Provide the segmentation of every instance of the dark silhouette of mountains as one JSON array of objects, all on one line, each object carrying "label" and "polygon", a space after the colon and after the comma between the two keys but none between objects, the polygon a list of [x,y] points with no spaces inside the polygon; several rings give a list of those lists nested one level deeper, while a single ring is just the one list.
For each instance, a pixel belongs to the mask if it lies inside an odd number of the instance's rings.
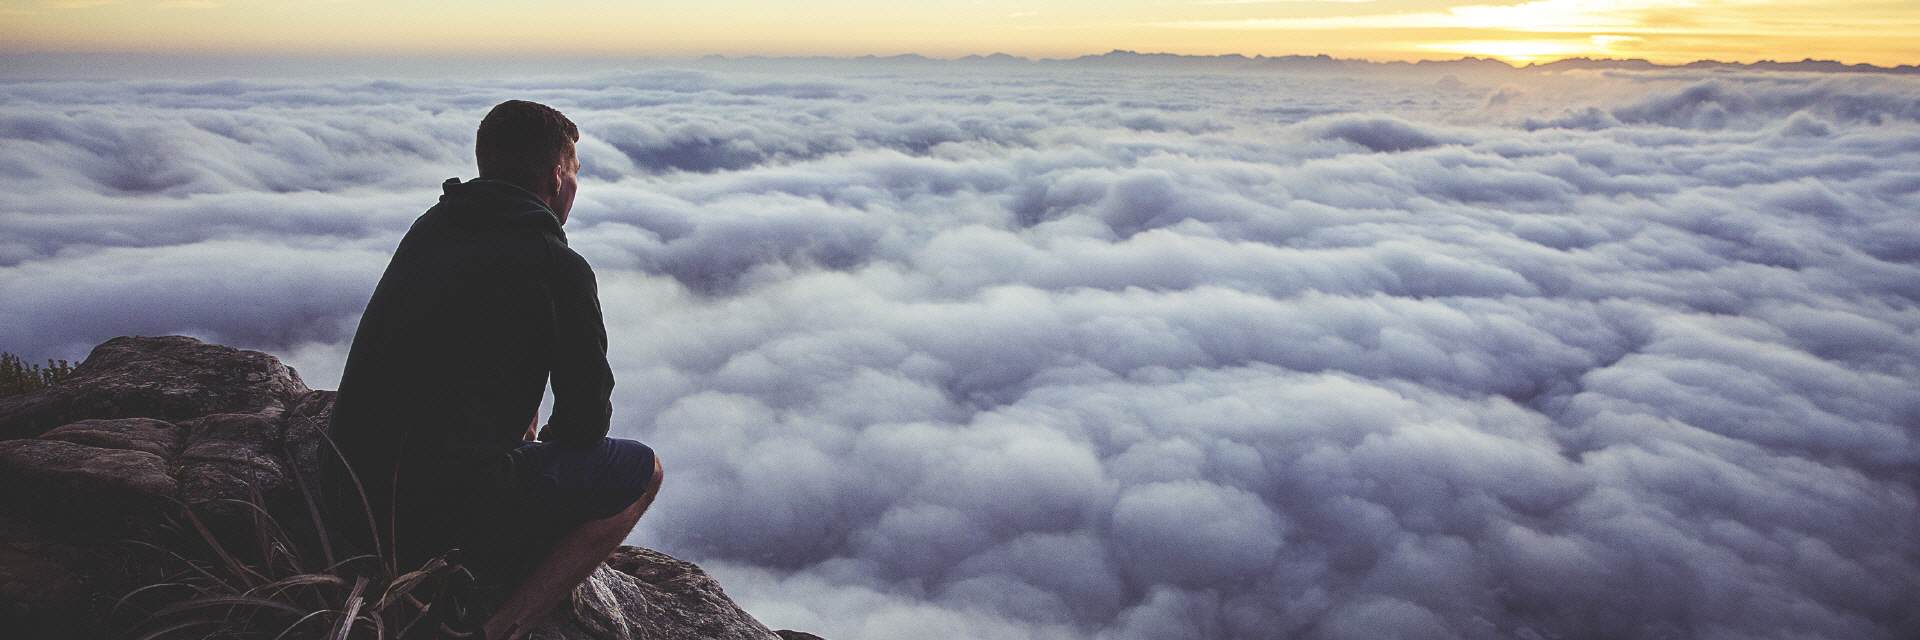
[{"label": "dark silhouette of mountains", "polygon": [[1492,58],[1464,57],[1452,60],[1388,61],[1384,62],[1319,55],[1247,56],[1239,54],[1192,55],[1115,49],[1103,54],[1064,58],[1030,58],[1001,53],[946,59],[910,54],[885,56],[867,55],[852,57],[808,56],[702,56],[702,61],[788,62],[873,62],[907,64],[986,65],[1044,68],[1075,67],[1317,71],[1332,72],[1370,70],[1526,71],[1609,70],[1735,70],[1795,72],[1920,74],[1920,65],[1881,66],[1863,63],[1852,64],[1808,58],[1798,61],[1763,60],[1749,63],[1703,60],[1679,64],[1660,64],[1643,59],[1569,58],[1552,62],[1519,66]]}]

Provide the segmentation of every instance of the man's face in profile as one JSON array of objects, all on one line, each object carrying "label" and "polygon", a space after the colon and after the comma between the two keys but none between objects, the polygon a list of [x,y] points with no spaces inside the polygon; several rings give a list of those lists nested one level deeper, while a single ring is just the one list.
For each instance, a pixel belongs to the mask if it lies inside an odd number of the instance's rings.
[{"label": "man's face in profile", "polygon": [[551,204],[562,225],[566,224],[577,190],[577,176],[580,166],[579,160],[573,149],[569,148],[566,154],[567,158],[560,167],[556,167],[556,191]]}]

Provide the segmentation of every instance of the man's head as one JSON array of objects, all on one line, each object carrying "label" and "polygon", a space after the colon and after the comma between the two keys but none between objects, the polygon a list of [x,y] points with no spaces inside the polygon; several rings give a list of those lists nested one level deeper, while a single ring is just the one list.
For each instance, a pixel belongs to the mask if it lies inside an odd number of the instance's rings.
[{"label": "man's head", "polygon": [[480,177],[507,181],[528,189],[545,200],[564,225],[577,189],[577,173],[579,165],[573,144],[580,138],[576,125],[559,112],[545,105],[521,100],[508,100],[495,106],[482,121],[477,132],[475,149]]}]

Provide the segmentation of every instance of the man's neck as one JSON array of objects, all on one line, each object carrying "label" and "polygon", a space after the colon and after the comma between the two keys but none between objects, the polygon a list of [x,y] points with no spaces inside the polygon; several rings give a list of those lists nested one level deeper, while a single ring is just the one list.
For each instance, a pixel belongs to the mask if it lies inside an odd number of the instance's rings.
[{"label": "man's neck", "polygon": [[[490,183],[509,186],[520,190],[526,193],[545,206],[551,214],[554,210],[553,204],[549,197],[544,197],[534,190],[518,183],[511,181],[492,177],[480,176],[468,182],[479,182],[484,181]],[[554,215],[558,220],[558,214]]]}]

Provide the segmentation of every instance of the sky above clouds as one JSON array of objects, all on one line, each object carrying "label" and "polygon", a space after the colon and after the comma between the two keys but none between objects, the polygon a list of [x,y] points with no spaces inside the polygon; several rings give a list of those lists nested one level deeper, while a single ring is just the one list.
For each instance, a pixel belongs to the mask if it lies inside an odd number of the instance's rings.
[{"label": "sky above clouds", "polygon": [[1072,57],[1116,48],[1189,54],[1328,54],[1384,61],[1482,56],[1522,63],[1581,56],[1642,58],[1670,64],[1706,58],[1743,62],[1809,57],[1888,65],[1920,62],[1920,5],[1904,0],[1849,2],[1818,0],[1105,0],[927,2],[916,0],[819,0],[803,3],[756,0],[667,0],[658,2],[482,0],[446,2],[191,0],[0,0],[0,51],[261,54],[501,55],[846,55],[915,53],[943,57],[1003,52],[1034,57]]},{"label": "sky above clouds", "polygon": [[763,621],[832,638],[1903,638],[1920,634],[1920,444],[1920,226],[1920,81],[1896,76],[1663,71],[1329,76],[865,66],[777,72],[720,66],[497,80],[5,81],[0,93],[0,348],[32,358],[76,358],[112,335],[181,333],[278,354],[320,388],[333,386],[359,313],[400,236],[450,176],[471,176],[472,131],[487,107],[510,96],[554,104],[581,126],[582,185],[567,234],[597,270],[617,380],[614,433],[653,443],[668,465],[668,486],[631,541],[699,561]]}]

